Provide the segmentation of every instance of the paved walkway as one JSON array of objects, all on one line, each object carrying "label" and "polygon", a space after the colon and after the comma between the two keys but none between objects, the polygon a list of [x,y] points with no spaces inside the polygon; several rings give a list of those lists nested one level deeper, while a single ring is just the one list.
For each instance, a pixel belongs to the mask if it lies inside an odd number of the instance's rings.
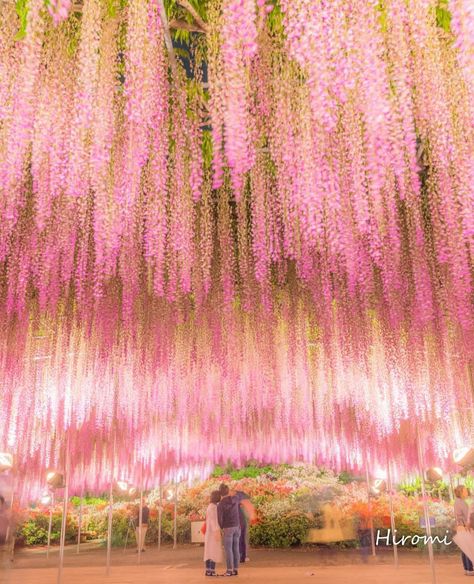
[{"label": "paved walkway", "polygon": [[[351,551],[340,553],[300,550],[252,550],[252,561],[242,566],[238,580],[231,581],[252,584],[294,584],[312,582],[318,584],[432,584],[431,573],[426,555],[407,550],[400,554],[400,565],[397,570],[393,564],[393,558],[389,552],[382,553],[367,564],[361,563],[359,555]],[[209,580],[203,577],[202,548],[184,546],[176,551],[165,547],[159,552],[155,549],[149,549],[143,556],[142,565],[138,566],[136,554],[131,550],[114,550],[110,577],[105,574],[105,549],[87,549],[77,555],[72,547],[66,549],[62,584],[201,584]],[[0,574],[1,584],[55,584],[57,580],[57,550],[53,551],[48,562],[44,556],[44,550],[18,552],[13,563],[4,567]],[[437,584],[451,584],[466,582],[459,557],[455,555],[441,555],[436,558]]]}]

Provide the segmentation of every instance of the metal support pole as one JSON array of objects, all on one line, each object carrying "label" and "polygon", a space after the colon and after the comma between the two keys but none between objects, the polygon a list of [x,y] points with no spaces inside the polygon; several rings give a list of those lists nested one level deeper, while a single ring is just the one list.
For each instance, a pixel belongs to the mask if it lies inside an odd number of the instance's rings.
[{"label": "metal support pole", "polygon": [[159,493],[159,500],[158,521],[158,551],[162,550],[161,549],[162,526],[162,499],[163,495],[162,486],[160,482]]},{"label": "metal support pole", "polygon": [[110,575],[111,554],[112,534],[112,528],[113,506],[113,476],[110,483],[109,498],[108,523],[107,540],[107,549],[106,572],[106,576]]},{"label": "metal support pole", "polygon": [[431,536],[431,528],[428,504],[427,501],[427,497],[425,485],[423,452],[422,449],[420,434],[418,429],[417,434],[418,460],[420,476],[421,476],[421,484],[423,507],[424,513],[426,534],[428,538],[428,548],[432,579],[432,584],[436,584],[436,575],[434,558],[433,547]]},{"label": "metal support pole", "polygon": [[394,511],[393,498],[393,493],[390,463],[387,458],[387,476],[389,497],[390,511],[391,528],[392,532],[392,538],[394,558],[394,565],[397,569],[399,567],[398,554],[398,549],[396,541],[396,528]]},{"label": "metal support pole", "polygon": [[143,490],[140,490],[140,494],[139,515],[139,523],[137,543],[138,547],[138,564],[142,563],[141,562],[141,558],[142,546],[144,545],[144,541],[142,541],[142,528],[143,506]]},{"label": "metal support pole", "polygon": [[60,541],[59,562],[57,580],[57,584],[61,584],[62,580],[63,572],[64,556],[65,540],[67,520],[67,513],[69,490],[70,469],[69,444],[69,436],[66,442],[66,451],[65,474],[65,482],[63,506]]},{"label": "metal support pole", "polygon": [[14,479],[13,472],[11,472],[11,494],[9,512],[7,528],[6,532],[5,543],[7,547],[10,561],[14,561],[13,560],[15,541],[15,529],[12,529],[12,523],[14,520],[13,506],[14,500],[14,491],[15,483]]},{"label": "metal support pole", "polygon": [[454,492],[453,479],[451,473],[448,473],[448,480],[449,478],[448,486],[449,492],[450,502],[454,501]]},{"label": "metal support pole", "polygon": [[177,549],[177,485],[175,481],[174,484],[174,513],[173,534],[173,549]]},{"label": "metal support pole", "polygon": [[46,555],[47,559],[49,559],[50,547],[51,539],[52,525],[52,521],[54,502],[54,490],[51,494],[50,510],[49,517],[48,531],[47,546],[47,550]]},{"label": "metal support pole", "polygon": [[83,499],[84,489],[82,486],[81,493],[80,507],[79,510],[78,527],[77,546],[76,553],[79,554],[80,550],[81,534],[82,526],[83,504]]},{"label": "metal support pole", "polygon": [[365,460],[366,478],[367,490],[368,504],[369,524],[371,535],[371,540],[372,556],[376,556],[375,536],[374,531],[373,519],[372,512],[372,503],[370,489],[370,479],[369,472],[367,456]]}]

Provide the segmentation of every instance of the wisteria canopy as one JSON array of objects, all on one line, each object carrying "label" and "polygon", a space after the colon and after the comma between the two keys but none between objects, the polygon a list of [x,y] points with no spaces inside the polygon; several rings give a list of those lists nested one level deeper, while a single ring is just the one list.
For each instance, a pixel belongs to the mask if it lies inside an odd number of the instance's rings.
[{"label": "wisteria canopy", "polygon": [[44,483],[45,468],[63,468],[67,449],[73,459],[72,488],[102,489],[119,472],[146,484],[222,461],[317,461],[338,468],[385,464],[387,456],[404,469],[415,465],[417,434],[422,435],[426,461],[447,464],[452,449],[473,441],[474,351],[474,10],[472,0],[191,0],[17,0],[0,0],[0,450],[13,452],[17,470],[28,490]]}]

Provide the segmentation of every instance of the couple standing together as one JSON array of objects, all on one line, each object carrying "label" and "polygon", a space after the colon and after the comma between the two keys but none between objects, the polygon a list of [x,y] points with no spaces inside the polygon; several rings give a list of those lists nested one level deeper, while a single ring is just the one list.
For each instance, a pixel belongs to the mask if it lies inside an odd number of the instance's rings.
[{"label": "couple standing together", "polygon": [[216,563],[222,562],[222,539],[223,539],[227,569],[223,576],[238,576],[239,562],[246,562],[247,515],[245,511],[245,501],[250,505],[249,497],[241,491],[231,491],[226,484],[221,484],[218,491],[211,492],[210,503],[206,512],[206,524],[204,558],[206,565],[206,576],[217,576],[216,570]]}]

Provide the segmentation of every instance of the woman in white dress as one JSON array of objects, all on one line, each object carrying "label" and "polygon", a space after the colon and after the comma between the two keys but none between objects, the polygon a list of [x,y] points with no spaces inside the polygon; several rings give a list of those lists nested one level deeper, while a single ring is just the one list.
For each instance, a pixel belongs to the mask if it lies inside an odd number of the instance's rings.
[{"label": "woman in white dress", "polygon": [[223,561],[221,530],[218,523],[217,508],[217,503],[219,503],[221,496],[219,491],[212,491],[210,499],[210,503],[206,511],[206,526],[204,552],[204,560],[206,564],[206,569],[205,576],[217,576],[216,571],[216,563],[219,563]]}]

